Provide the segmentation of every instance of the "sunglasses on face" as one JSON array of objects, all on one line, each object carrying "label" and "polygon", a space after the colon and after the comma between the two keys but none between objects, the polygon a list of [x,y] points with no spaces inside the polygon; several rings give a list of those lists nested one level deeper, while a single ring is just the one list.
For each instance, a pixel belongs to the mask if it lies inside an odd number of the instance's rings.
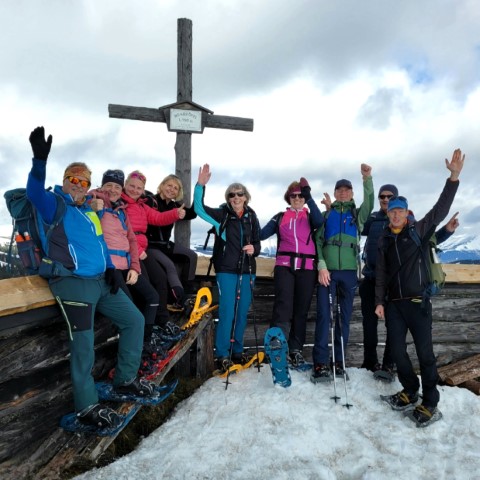
[{"label": "sunglasses on face", "polygon": [[65,178],[71,183],[75,185],[80,185],[83,189],[88,188],[91,184],[89,181],[85,180],[81,180],[78,178],[73,176],[69,176]]},{"label": "sunglasses on face", "polygon": [[378,198],[383,200],[385,199],[389,199],[393,197],[395,195],[379,195],[379,197]]},{"label": "sunglasses on face", "polygon": [[235,196],[240,197],[242,197],[246,194],[243,192],[230,192],[228,195],[229,198],[234,198]]},{"label": "sunglasses on face", "polygon": [[289,195],[290,199],[294,199],[297,198],[302,199],[304,198],[302,194],[297,193],[293,193]]}]

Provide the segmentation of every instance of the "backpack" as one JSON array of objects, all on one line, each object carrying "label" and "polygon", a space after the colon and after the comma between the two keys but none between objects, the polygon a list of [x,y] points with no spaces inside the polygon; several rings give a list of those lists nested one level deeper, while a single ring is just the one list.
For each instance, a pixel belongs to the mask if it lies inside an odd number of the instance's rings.
[{"label": "backpack", "polygon": [[423,261],[424,261],[429,279],[429,284],[426,289],[425,294],[428,297],[439,294],[441,291],[445,283],[446,275],[442,268],[437,255],[438,250],[435,234],[431,235],[428,241],[428,254],[426,257],[425,255],[421,240],[413,224],[411,224],[408,230],[411,238],[420,249]]},{"label": "backpack", "polygon": [[34,275],[39,273],[39,269],[43,258],[48,256],[49,241],[53,231],[62,221],[66,208],[65,201],[57,194],[57,210],[50,225],[45,225],[37,213],[36,209],[28,199],[25,188],[17,188],[5,192],[4,197],[6,201],[7,208],[12,218],[13,229],[8,254],[7,261],[11,273],[12,269],[12,249],[14,240],[16,241],[18,254],[25,270],[28,275]]}]

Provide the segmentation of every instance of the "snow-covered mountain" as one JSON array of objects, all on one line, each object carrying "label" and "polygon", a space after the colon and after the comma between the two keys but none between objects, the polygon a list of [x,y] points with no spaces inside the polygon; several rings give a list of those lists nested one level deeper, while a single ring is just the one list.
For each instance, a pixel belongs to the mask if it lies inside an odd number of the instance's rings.
[{"label": "snow-covered mountain", "polygon": [[476,235],[462,234],[456,234],[440,245],[439,257],[442,263],[480,263],[480,236]]}]

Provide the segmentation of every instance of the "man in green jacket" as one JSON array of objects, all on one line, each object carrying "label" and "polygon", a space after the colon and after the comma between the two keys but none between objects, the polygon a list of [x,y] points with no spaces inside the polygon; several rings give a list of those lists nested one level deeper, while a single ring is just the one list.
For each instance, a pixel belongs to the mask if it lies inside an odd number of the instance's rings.
[{"label": "man in green jacket", "polygon": [[359,235],[374,206],[374,192],[370,165],[361,164],[361,171],[363,182],[364,200],[358,209],[353,199],[354,194],[351,181],[344,179],[336,181],[334,196],[335,200],[325,215],[325,222],[316,234],[316,241],[318,260],[318,278],[319,284],[317,292],[317,315],[313,356],[314,370],[311,377],[313,383],[331,381],[330,359],[328,346],[331,309],[333,298],[337,297],[340,308],[340,324],[336,324],[334,346],[335,358],[331,358],[336,375],[346,375],[343,369],[342,351],[348,342],[350,317],[352,313],[353,300],[357,284],[357,260],[359,249]]}]

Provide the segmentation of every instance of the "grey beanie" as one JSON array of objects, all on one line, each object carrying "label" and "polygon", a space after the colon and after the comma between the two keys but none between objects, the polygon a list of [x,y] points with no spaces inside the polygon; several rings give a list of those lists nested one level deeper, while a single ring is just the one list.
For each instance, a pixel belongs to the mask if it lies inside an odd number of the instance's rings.
[{"label": "grey beanie", "polygon": [[394,196],[398,196],[398,190],[396,186],[392,184],[386,184],[381,186],[378,192],[378,196],[380,196],[381,192],[386,191],[391,191]]}]

